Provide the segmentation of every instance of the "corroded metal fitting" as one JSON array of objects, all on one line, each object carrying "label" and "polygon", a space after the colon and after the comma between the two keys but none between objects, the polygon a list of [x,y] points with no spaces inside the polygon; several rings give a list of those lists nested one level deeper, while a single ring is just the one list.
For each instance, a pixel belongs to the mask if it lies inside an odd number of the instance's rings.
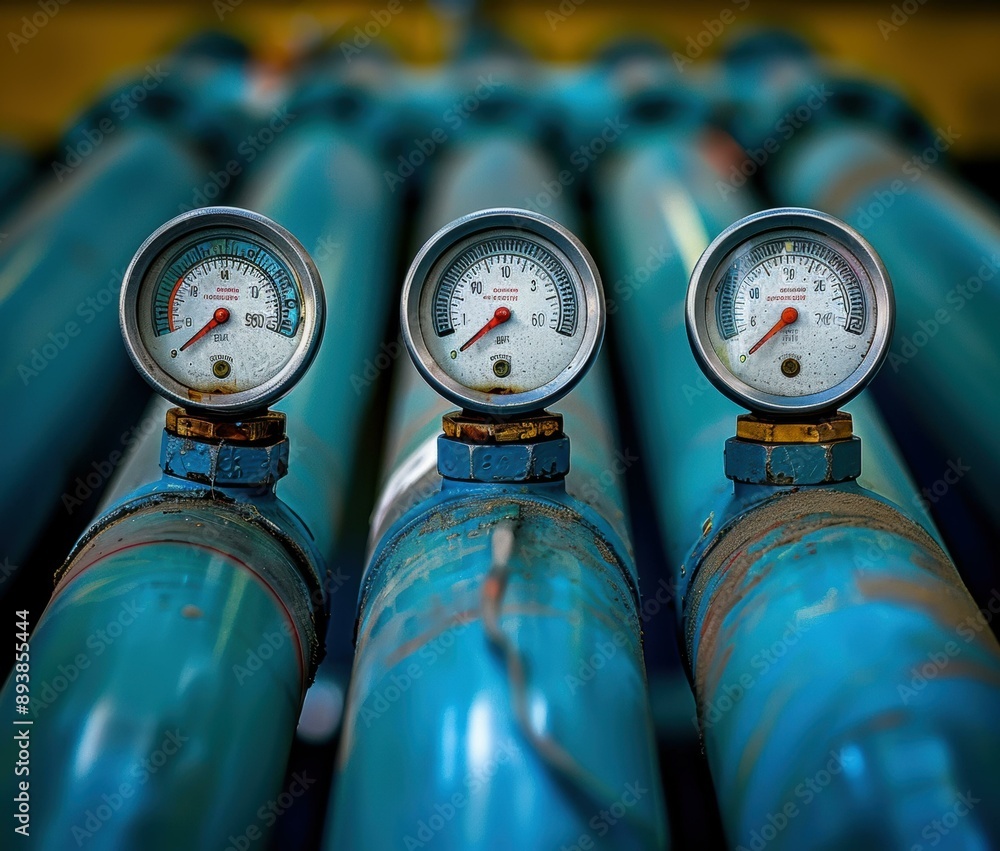
[{"label": "corroded metal fitting", "polygon": [[238,420],[213,418],[191,414],[182,408],[174,407],[167,410],[165,427],[169,434],[179,437],[199,440],[235,442],[249,444],[278,443],[285,437],[285,415],[279,412],[268,411],[256,416]]},{"label": "corroded metal fitting", "polygon": [[737,417],[736,438],[764,443],[824,443],[842,440],[849,440],[853,435],[852,416],[848,413],[839,411],[828,417],[819,418],[809,422],[793,422],[771,421],[748,413]]},{"label": "corroded metal fitting", "polygon": [[210,487],[271,487],[287,473],[289,453],[288,439],[257,445],[244,442],[211,441],[177,436],[166,428],[161,445],[160,466],[165,474]]},{"label": "corroded metal fitting", "polygon": [[738,482],[781,486],[831,484],[855,479],[861,474],[861,440],[854,436],[851,414],[838,411],[831,415],[804,422],[792,422],[770,419],[750,414],[737,417],[736,436],[727,441],[725,451],[725,472],[727,477]]},{"label": "corroded metal fitting", "polygon": [[467,412],[454,411],[447,414],[442,418],[442,428],[447,437],[478,444],[506,443],[534,441],[561,436],[563,432],[563,419],[561,414],[543,411],[538,413],[521,415],[510,418],[499,418]]}]

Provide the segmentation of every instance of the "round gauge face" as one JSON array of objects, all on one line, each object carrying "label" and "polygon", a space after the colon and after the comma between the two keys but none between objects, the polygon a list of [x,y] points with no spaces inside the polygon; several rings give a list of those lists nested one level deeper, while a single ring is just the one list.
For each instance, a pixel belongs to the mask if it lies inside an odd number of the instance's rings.
[{"label": "round gauge face", "polygon": [[402,301],[404,338],[418,368],[443,396],[469,409],[498,413],[520,413],[539,409],[565,394],[593,362],[603,335],[603,296],[594,262],[575,237],[551,219],[520,210],[488,210],[462,218],[440,231],[423,247],[408,275]]},{"label": "round gauge face", "polygon": [[705,252],[694,272],[688,294],[687,329],[698,361],[724,393],[752,410],[789,414],[832,410],[862,389],[886,356],[893,323],[892,294],[887,274],[871,247],[850,227],[817,211],[787,208],[753,215],[728,228]]},{"label": "round gauge face", "polygon": [[130,354],[142,374],[160,393],[187,408],[239,413],[263,409],[286,393],[306,369],[318,346],[323,320],[323,296],[318,274],[302,246],[286,231],[262,216],[234,208],[208,208],[180,216],[160,228],[140,249],[126,273],[121,306],[122,329]]}]

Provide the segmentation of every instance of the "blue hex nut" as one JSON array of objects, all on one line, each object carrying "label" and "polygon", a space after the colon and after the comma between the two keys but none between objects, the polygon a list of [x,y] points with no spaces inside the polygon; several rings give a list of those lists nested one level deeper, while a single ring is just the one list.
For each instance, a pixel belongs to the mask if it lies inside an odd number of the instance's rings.
[{"label": "blue hex nut", "polygon": [[849,439],[822,443],[763,443],[734,437],[727,440],[725,450],[725,473],[727,477],[739,482],[774,485],[803,485],[830,484],[856,479],[861,473],[861,440],[855,436]]},{"label": "blue hex nut", "polygon": [[563,478],[569,470],[570,447],[569,438],[564,435],[557,438],[521,443],[473,444],[442,435],[438,439],[438,472],[446,478],[465,481],[490,482],[516,482],[545,481]]},{"label": "blue hex nut", "polygon": [[283,439],[271,445],[255,446],[243,443],[207,442],[171,434],[167,430],[161,447],[161,467],[166,474],[201,484],[223,487],[270,487],[287,473],[289,450],[288,439]]}]

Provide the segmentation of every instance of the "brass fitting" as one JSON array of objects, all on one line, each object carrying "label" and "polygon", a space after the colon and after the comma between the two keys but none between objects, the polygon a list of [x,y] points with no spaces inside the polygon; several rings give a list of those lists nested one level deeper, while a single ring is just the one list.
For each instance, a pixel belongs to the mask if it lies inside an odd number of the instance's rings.
[{"label": "brass fitting", "polygon": [[851,414],[838,411],[831,415],[804,423],[773,421],[763,419],[751,414],[737,416],[736,438],[767,444],[824,443],[847,440],[853,436],[853,426]]},{"label": "brass fitting", "polygon": [[468,443],[480,444],[528,442],[561,436],[563,432],[563,419],[561,414],[543,411],[537,414],[516,416],[508,420],[466,412],[455,411],[447,414],[442,418],[443,433],[448,437]]},{"label": "brass fitting", "polygon": [[224,441],[232,443],[267,444],[280,442],[285,436],[285,415],[279,412],[267,411],[259,415],[239,420],[227,420],[194,415],[179,407],[175,407],[167,410],[165,427],[168,432],[179,437],[210,441]]}]

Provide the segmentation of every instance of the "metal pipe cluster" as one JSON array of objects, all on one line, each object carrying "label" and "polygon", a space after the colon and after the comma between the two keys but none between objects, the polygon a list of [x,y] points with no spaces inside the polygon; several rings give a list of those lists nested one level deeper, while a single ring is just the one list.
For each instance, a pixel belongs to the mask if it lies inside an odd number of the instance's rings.
[{"label": "metal pipe cluster", "polygon": [[[20,717],[15,670],[0,696],[4,719],[24,718],[31,731],[0,744],[0,765],[13,765],[30,740],[32,848],[261,849],[272,831],[292,837],[285,814],[317,781],[295,771],[294,742],[337,740],[320,840],[324,848],[663,848],[691,830],[661,778],[684,775],[652,718],[665,647],[649,647],[647,603],[668,586],[678,656],[694,700],[676,699],[702,742],[727,843],[731,848],[892,848],[1000,846],[1000,656],[990,599],[975,600],[997,577],[988,567],[1000,509],[992,490],[1000,464],[990,429],[999,414],[1000,359],[994,337],[1000,228],[997,212],[937,165],[951,138],[926,128],[897,96],[835,74],[799,46],[768,37],[742,41],[721,62],[680,74],[669,55],[624,47],[587,66],[555,69],[493,51],[418,73],[368,51],[344,67],[317,60],[283,82],[283,98],[261,99],[249,58],[230,42],[198,42],[170,58],[171,74],[108,93],[59,144],[64,167],[9,210],[0,257],[0,327],[7,455],[0,492],[3,556],[15,565],[45,556],[56,590],[31,636],[31,700]],[[772,202],[817,207],[853,223],[880,251],[896,286],[897,337],[878,383],[847,405],[865,452],[860,480],[818,485],[734,483],[724,476],[723,453],[739,412],[697,369],[683,325],[688,278],[702,251],[729,223]],[[326,337],[309,373],[278,407],[288,420],[287,476],[252,487],[209,486],[158,471],[163,405],[143,407],[115,326],[122,270],[147,233],[183,209],[231,199],[288,227],[313,255],[327,291]],[[448,221],[481,208],[533,208],[576,230],[594,249],[603,272],[610,342],[587,378],[558,405],[573,454],[565,483],[458,482],[438,474],[437,439],[450,406],[425,385],[405,355],[395,325],[401,271],[424,238]],[[43,539],[83,533],[57,570]],[[21,778],[3,768],[0,799],[16,802]],[[120,112],[135,86],[147,86],[146,106]],[[5,154],[0,195],[18,182]],[[938,503],[954,491],[967,512]]]}]

